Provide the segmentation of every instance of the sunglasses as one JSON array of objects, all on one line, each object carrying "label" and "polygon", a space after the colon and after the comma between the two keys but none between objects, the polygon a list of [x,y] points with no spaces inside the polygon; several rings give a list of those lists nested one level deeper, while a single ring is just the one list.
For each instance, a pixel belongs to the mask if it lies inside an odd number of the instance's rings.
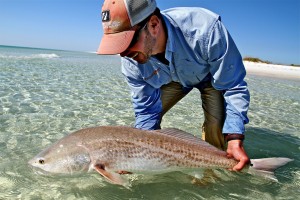
[{"label": "sunglasses", "polygon": [[143,26],[136,31],[130,44],[128,48],[128,49],[135,45],[138,41],[141,33],[143,29],[144,30],[145,29],[148,23],[147,21]]},{"label": "sunglasses", "polygon": [[134,35],[129,46],[128,47],[124,52],[123,52],[119,54],[123,57],[135,58],[134,57],[138,56],[139,52],[131,52],[127,49],[129,49],[135,45],[138,41],[140,37],[142,30],[144,30],[146,27],[148,23],[148,20],[144,20],[146,21],[139,26],[140,27],[142,27],[136,30]]}]

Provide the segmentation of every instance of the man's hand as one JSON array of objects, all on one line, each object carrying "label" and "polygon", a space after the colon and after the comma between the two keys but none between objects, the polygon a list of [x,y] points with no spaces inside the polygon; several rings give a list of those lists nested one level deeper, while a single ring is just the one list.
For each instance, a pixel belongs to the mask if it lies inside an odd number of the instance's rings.
[{"label": "man's hand", "polygon": [[230,140],[229,142],[228,140],[227,155],[229,158],[233,158],[238,161],[240,162],[230,170],[237,171],[238,171],[242,170],[244,166],[250,162],[250,160],[245,151],[243,147],[243,141],[239,140]]}]

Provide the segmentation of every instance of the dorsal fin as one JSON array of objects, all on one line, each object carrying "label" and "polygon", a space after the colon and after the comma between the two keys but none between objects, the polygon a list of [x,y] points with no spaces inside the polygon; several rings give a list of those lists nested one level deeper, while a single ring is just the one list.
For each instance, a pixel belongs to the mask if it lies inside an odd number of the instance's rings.
[{"label": "dorsal fin", "polygon": [[155,130],[155,132],[157,132],[173,137],[178,138],[187,142],[188,142],[192,144],[204,146],[204,147],[209,148],[212,150],[215,150],[220,151],[219,149],[215,147],[201,139],[191,134],[176,128],[167,128],[163,129]]}]

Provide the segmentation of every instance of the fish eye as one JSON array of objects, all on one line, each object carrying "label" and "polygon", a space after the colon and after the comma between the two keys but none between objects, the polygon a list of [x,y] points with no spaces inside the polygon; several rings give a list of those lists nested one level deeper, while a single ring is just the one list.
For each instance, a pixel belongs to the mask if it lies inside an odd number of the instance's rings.
[{"label": "fish eye", "polygon": [[44,160],[42,159],[40,159],[39,162],[40,164],[44,164]]}]

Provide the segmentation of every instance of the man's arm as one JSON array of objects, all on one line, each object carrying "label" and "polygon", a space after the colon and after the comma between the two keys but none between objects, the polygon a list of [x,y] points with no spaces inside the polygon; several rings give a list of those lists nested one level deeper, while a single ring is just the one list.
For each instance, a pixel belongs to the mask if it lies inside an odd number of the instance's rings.
[{"label": "man's arm", "polygon": [[162,104],[160,98],[160,88],[156,89],[150,85],[141,77],[137,68],[132,62],[122,57],[122,72],[125,77],[128,84],[130,88],[131,92],[132,101],[135,114],[135,127],[141,129],[147,130],[151,130],[160,129],[160,124],[162,108]]},{"label": "man's arm", "polygon": [[[244,134],[245,130],[244,125],[249,122],[247,115],[250,99],[250,95],[247,86],[247,84],[244,80],[246,73],[242,60],[242,58],[233,40],[222,23],[218,19],[210,35],[207,48],[208,56],[208,61],[211,67],[210,72],[212,75],[212,85],[218,90],[222,90],[225,102],[225,120],[222,132],[225,134]],[[232,170],[240,170],[250,161],[243,147],[243,141],[238,138],[235,139],[228,141],[227,153],[229,157],[233,157],[240,162]]]}]

